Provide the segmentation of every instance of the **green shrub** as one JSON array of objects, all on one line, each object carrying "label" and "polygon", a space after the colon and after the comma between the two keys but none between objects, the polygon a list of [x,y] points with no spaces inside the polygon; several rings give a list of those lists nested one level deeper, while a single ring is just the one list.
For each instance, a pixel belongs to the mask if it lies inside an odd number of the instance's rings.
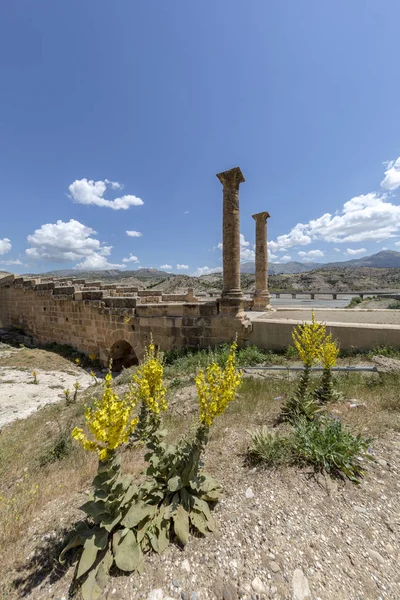
[{"label": "green shrub", "polygon": [[71,454],[73,447],[69,426],[63,428],[58,422],[59,432],[56,438],[44,453],[39,458],[39,467],[45,467],[51,464],[66,458]]},{"label": "green shrub", "polygon": [[358,483],[363,474],[362,462],[371,458],[368,452],[368,447],[371,440],[359,435],[355,436],[344,429],[340,420],[325,418],[318,421],[308,421],[304,419],[299,419],[294,427],[293,452],[297,463],[312,465],[317,472],[325,471],[332,476],[346,476],[353,482]]},{"label": "green shrub", "polygon": [[262,463],[268,467],[274,467],[288,463],[292,460],[292,444],[291,437],[287,437],[283,436],[278,433],[269,431],[267,427],[263,426],[261,430],[257,430],[251,433],[251,444],[248,451],[248,455],[251,462],[256,463]]},{"label": "green shrub", "polygon": [[400,301],[396,300],[396,301],[390,303],[388,306],[389,309],[394,309],[399,310],[400,308]]},{"label": "green shrub", "polygon": [[364,300],[359,296],[358,296],[351,298],[351,299],[349,303],[346,307],[347,308],[352,308],[356,306],[362,302]]},{"label": "green shrub", "polygon": [[298,358],[298,353],[295,347],[290,345],[285,349],[285,356],[287,359],[291,359]]},{"label": "green shrub", "polygon": [[384,356],[392,358],[400,358],[400,349],[396,348],[394,348],[391,346],[378,346],[373,349],[372,354],[373,355],[377,355]]},{"label": "green shrub", "polygon": [[291,423],[293,425],[301,418],[311,421],[315,419],[317,415],[321,410],[321,406],[310,392],[303,393],[299,394],[298,391],[288,397],[288,398],[282,407],[281,416],[281,420]]}]

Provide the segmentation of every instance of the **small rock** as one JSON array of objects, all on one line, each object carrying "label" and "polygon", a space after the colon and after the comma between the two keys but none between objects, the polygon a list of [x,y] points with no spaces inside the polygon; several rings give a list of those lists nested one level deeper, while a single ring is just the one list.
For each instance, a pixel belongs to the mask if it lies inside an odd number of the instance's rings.
[{"label": "small rock", "polygon": [[293,600],[311,600],[311,594],[309,586],[308,581],[301,569],[296,569],[294,572],[292,581],[293,595]]},{"label": "small rock", "polygon": [[152,589],[148,597],[148,600],[163,600],[164,595],[162,589]]},{"label": "small rock", "polygon": [[387,544],[385,548],[386,552],[390,555],[392,555],[394,552],[394,548],[391,544]]},{"label": "small rock", "polygon": [[182,570],[183,570],[188,573],[190,573],[191,569],[190,564],[188,559],[186,559],[182,561],[181,566]]},{"label": "small rock", "polygon": [[190,595],[190,600],[197,600],[197,596],[196,592],[191,592]]},{"label": "small rock", "polygon": [[181,587],[180,586],[180,582],[176,579],[173,579],[172,582],[173,586],[177,588]]},{"label": "small rock", "polygon": [[369,549],[368,552],[372,560],[376,563],[382,564],[385,562],[384,559],[379,552],[376,551],[372,549]]},{"label": "small rock", "polygon": [[261,580],[258,576],[253,579],[253,580],[251,585],[253,590],[258,594],[264,594],[268,593],[268,588]]},{"label": "small rock", "polygon": [[276,573],[280,571],[280,567],[278,563],[274,561],[271,561],[270,564],[270,568],[273,573]]},{"label": "small rock", "polygon": [[376,461],[380,466],[385,467],[386,467],[388,463],[384,459],[380,458],[379,458],[377,459],[376,460]]},{"label": "small rock", "polygon": [[355,506],[353,507],[356,512],[364,514],[365,513],[367,513],[367,509],[365,507],[361,506]]},{"label": "small rock", "polygon": [[236,588],[232,583],[228,583],[224,585],[222,596],[223,600],[238,600],[238,595],[236,589]]},{"label": "small rock", "polygon": [[245,496],[247,499],[251,499],[254,498],[254,491],[253,493],[252,488],[248,487],[245,492]]}]

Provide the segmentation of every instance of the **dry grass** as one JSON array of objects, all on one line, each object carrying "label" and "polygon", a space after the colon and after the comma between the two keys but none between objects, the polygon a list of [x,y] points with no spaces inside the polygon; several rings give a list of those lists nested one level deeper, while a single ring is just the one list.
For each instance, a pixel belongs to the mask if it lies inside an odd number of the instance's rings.
[{"label": "dry grass", "polygon": [[24,347],[19,349],[13,348],[8,349],[1,354],[1,366],[6,367],[13,367],[22,370],[27,370],[32,371],[33,369],[49,371],[60,371],[75,374],[75,365],[71,361],[56,353],[36,348],[28,348]]},{"label": "dry grass", "polygon": [[[50,452],[60,435],[60,431],[70,431],[72,427],[83,423],[84,406],[100,393],[101,386],[95,386],[81,394],[76,404],[67,405],[64,401],[44,408],[27,419],[17,421],[2,430],[0,437],[0,547],[3,551],[0,560],[0,581],[7,582],[1,599],[17,597],[11,583],[15,578],[15,569],[25,563],[28,555],[41,541],[46,533],[66,529],[82,515],[77,508],[85,497],[96,469],[96,457],[74,444],[66,457],[41,467],[40,459],[46,452]],[[224,450],[227,429],[237,442],[237,453],[243,452],[248,442],[248,431],[264,425],[273,427],[280,410],[281,398],[296,385],[296,381],[273,376],[260,379],[246,377],[238,398],[229,408],[223,418],[218,419],[213,428],[206,459],[207,469],[217,474],[231,458]],[[336,376],[337,384],[344,397],[342,401],[329,406],[329,410],[341,417],[350,428],[377,437],[388,429],[400,430],[399,377],[356,374]],[[191,420],[196,418],[192,397],[185,396],[187,377],[183,376],[184,387],[177,382],[175,373],[169,396],[181,392],[181,404],[188,403],[188,414],[183,417],[177,403],[166,416],[165,423],[171,440],[175,441],[189,429]],[[71,368],[71,363],[58,355],[40,350],[23,349],[7,357],[9,366],[16,366],[16,355],[20,366],[51,369]],[[143,450],[131,449],[124,453],[124,464],[127,471],[139,476],[144,466]],[[351,409],[347,406],[349,398],[365,403],[366,407]],[[126,384],[126,373],[120,379]],[[36,564],[36,572],[42,567]]]}]

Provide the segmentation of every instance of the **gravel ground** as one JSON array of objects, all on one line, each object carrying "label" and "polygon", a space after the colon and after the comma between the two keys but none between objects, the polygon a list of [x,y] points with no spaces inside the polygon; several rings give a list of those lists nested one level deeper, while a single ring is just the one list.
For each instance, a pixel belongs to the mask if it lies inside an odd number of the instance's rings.
[{"label": "gravel ground", "polygon": [[[74,390],[73,385],[77,380],[83,390],[92,382],[90,375],[81,369],[75,369],[72,364],[70,373],[54,371],[38,371],[38,384],[34,384],[33,372],[7,367],[0,367],[0,428],[17,419],[26,417],[45,405],[56,402],[64,397],[63,389],[69,388],[72,396]],[[3,350],[1,356],[5,356],[5,351]]]},{"label": "gravel ground", "polygon": [[[173,545],[162,555],[148,555],[144,574],[141,578],[136,574],[112,578],[101,598],[119,600],[267,600],[379,600],[400,598],[399,556],[400,544],[399,530],[400,522],[400,433],[389,432],[372,446],[378,462],[368,464],[366,476],[361,485],[335,481],[304,471],[285,469],[278,471],[251,469],[244,464],[239,449],[244,448],[245,432],[236,430],[226,430],[225,447],[220,453],[220,461],[215,461],[215,448],[209,447],[206,458],[206,464],[213,452],[212,470],[224,487],[224,496],[215,509],[217,531],[204,538],[191,538],[184,551]],[[61,579],[47,577],[38,587],[23,588],[31,600],[57,599],[66,600],[73,572],[71,566]],[[60,506],[52,508],[54,517],[47,511],[40,523],[27,536],[41,541],[57,537],[57,529],[49,533],[48,525],[60,511]]]}]

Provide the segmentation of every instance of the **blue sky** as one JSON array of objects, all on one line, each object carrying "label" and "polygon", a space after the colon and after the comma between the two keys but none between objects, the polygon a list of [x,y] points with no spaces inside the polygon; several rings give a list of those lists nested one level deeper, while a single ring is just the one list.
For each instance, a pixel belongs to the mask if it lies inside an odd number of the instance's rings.
[{"label": "blue sky", "polygon": [[200,2],[152,0],[148,2],[89,0],[70,0],[66,2],[20,0],[3,3],[0,12],[0,175],[1,181],[0,268],[20,272],[39,272],[57,268],[107,268],[110,264],[128,268],[169,266],[168,270],[189,273],[204,273],[221,266],[222,187],[214,174],[239,164],[247,180],[241,187],[242,260],[252,259],[254,239],[253,213],[268,210],[271,260],[344,260],[388,248],[400,251],[400,79],[398,75],[400,4],[397,0],[337,0],[333,2],[286,0],[204,0]]}]

